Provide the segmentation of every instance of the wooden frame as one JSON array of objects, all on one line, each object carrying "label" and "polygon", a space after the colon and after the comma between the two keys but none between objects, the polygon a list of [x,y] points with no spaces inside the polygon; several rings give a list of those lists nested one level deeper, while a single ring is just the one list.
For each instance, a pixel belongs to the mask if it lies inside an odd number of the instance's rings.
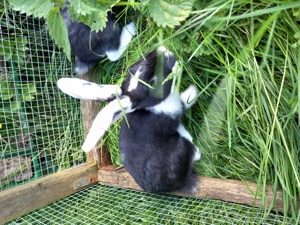
[{"label": "wooden frame", "polygon": [[[89,186],[98,182],[108,185],[141,190],[141,189],[126,170],[124,168],[119,170],[115,167],[111,165],[108,151],[104,147],[100,150],[95,147],[88,155],[88,162],[83,165],[53,174],[25,184],[0,192],[0,224],[3,224],[25,214],[63,198],[68,196]],[[245,204],[256,207],[263,205],[268,206],[275,200],[275,210],[284,211],[282,193],[279,189],[275,194],[270,186],[266,187],[265,194],[267,199],[263,200],[257,197],[255,193],[259,193],[257,184],[252,182],[245,183],[241,181],[224,179],[220,179],[204,177],[199,177],[199,183],[198,192],[191,196],[198,198],[218,199],[230,202]],[[95,117],[99,111],[99,104],[94,102],[86,101],[81,101],[83,115],[85,135],[89,130],[91,125]],[[81,78],[95,82],[96,70],[90,76],[82,74]],[[183,195],[182,193],[175,192],[170,194]]]},{"label": "wooden frame", "polygon": [[[256,191],[258,187],[257,183],[251,182],[244,182],[237,180],[227,179],[211,178],[207,177],[199,176],[199,183],[197,191],[195,194],[191,194],[189,195],[178,192],[173,192],[169,194],[172,194],[182,196],[186,196],[198,198],[217,199],[229,202],[249,205],[251,206],[258,207],[262,206],[265,201],[265,206],[269,206],[275,200],[274,210],[283,211],[284,207],[282,197],[282,193],[279,189],[274,195],[274,193],[271,186],[267,186],[265,192],[266,198],[265,200],[258,197],[256,197]],[[98,172],[98,181],[103,184],[113,186],[125,188],[129,188],[137,190],[142,190],[138,184],[134,180],[130,174],[124,169],[119,169],[113,166],[103,166]]]},{"label": "wooden frame", "polygon": [[0,192],[0,224],[4,224],[18,217],[44,206],[68,196],[89,186],[96,182],[97,182],[97,167],[95,163],[89,163],[74,168],[65,170],[27,183],[4,191]]}]

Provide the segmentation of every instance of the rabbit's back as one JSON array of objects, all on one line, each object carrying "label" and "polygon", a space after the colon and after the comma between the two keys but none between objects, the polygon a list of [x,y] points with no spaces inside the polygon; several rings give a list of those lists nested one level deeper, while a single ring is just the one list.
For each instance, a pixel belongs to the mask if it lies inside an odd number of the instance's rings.
[{"label": "rabbit's back", "polygon": [[[174,118],[162,114],[158,115],[145,110],[138,110],[127,115],[127,119],[130,125],[129,129],[125,121],[122,122],[120,134],[120,150],[121,156],[124,166],[142,188],[147,191],[158,192],[181,190],[186,184],[188,178],[191,174],[192,168],[192,160],[194,153],[194,145],[180,135],[177,130],[180,122],[180,115]],[[141,121],[138,123],[135,121]]]}]

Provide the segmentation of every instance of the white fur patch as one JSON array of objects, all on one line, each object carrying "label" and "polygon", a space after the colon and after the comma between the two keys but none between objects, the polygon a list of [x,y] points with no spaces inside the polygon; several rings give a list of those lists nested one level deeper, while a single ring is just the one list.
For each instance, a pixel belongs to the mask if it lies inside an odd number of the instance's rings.
[{"label": "white fur patch", "polygon": [[198,147],[195,146],[196,150],[194,154],[193,161],[197,161],[201,159],[201,152]]},{"label": "white fur patch", "polygon": [[57,84],[60,90],[64,92],[66,94],[74,98],[86,100],[94,100],[105,101],[112,98],[116,95],[120,96],[121,92],[121,88],[116,85],[99,85],[95,83],[89,82],[88,81],[76,78],[62,78],[58,80]]},{"label": "white fur patch", "polygon": [[173,118],[177,116],[178,114],[182,113],[182,108],[181,101],[178,95],[178,93],[176,90],[174,93],[169,95],[165,100],[155,106],[146,108],[148,110],[156,114],[165,114]]},{"label": "white fur patch", "polygon": [[83,66],[81,65],[80,67],[78,66],[75,67],[75,72],[78,74],[85,74],[89,71],[90,67],[88,66]]},{"label": "white fur patch", "polygon": [[119,50],[107,51],[106,54],[107,58],[111,61],[115,61],[119,59],[125,51],[127,47],[131,41],[133,36],[136,35],[136,30],[134,22],[132,22],[123,27],[120,37],[120,45],[118,49]]},{"label": "white fur patch", "polygon": [[180,94],[180,98],[182,102],[183,102],[186,109],[190,108],[196,101],[196,99],[198,92],[195,86],[194,85],[190,85],[185,91]]},{"label": "white fur patch", "polygon": [[174,55],[173,52],[169,51],[165,46],[161,46],[156,50],[162,52],[163,52],[166,57],[169,57]]},{"label": "white fur patch", "polygon": [[138,80],[139,77],[142,73],[142,67],[139,67],[139,68],[133,76],[131,77],[129,87],[128,85],[128,90],[129,92],[136,89],[138,85],[139,81]]},{"label": "white fur patch", "polygon": [[185,138],[192,143],[192,137],[188,131],[187,131],[183,125],[184,124],[180,124],[178,128],[177,129],[178,133],[183,137]]},{"label": "white fur patch", "polygon": [[129,97],[126,96],[125,98],[121,99],[120,100],[116,99],[112,101],[105,107],[100,111],[94,120],[89,132],[82,147],[82,150],[86,152],[90,151],[97,143],[98,141],[104,134],[111,124],[119,119],[123,116],[123,112],[121,111],[121,107],[123,108],[125,113],[131,112],[133,111],[131,107],[132,106],[132,102],[131,102]]},{"label": "white fur patch", "polygon": [[167,52],[168,51],[165,46],[161,46],[157,48],[157,51],[163,52]]},{"label": "white fur patch", "polygon": [[[180,124],[177,130],[180,135],[185,138],[192,143],[194,142],[192,141],[192,137],[188,131],[187,131],[183,125],[184,124]],[[193,157],[193,161],[195,161],[200,160],[201,156],[201,152],[200,152],[199,148],[194,145],[195,149],[194,155]]]}]

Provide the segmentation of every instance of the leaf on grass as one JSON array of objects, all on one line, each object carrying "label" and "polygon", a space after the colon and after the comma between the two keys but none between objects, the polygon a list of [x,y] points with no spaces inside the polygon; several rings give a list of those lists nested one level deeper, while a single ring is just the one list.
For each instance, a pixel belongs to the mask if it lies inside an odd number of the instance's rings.
[{"label": "leaf on grass", "polygon": [[62,48],[66,54],[67,57],[70,62],[71,58],[71,53],[70,46],[67,29],[63,19],[61,15],[59,7],[55,7],[49,11],[49,13],[47,17],[47,27],[51,36],[55,41],[59,48]]},{"label": "leaf on grass", "polygon": [[180,25],[180,22],[187,18],[189,15],[191,11],[194,1],[195,0],[150,0],[149,5],[149,12],[151,16],[157,24],[159,26],[165,27],[168,26],[172,28],[177,25]]},{"label": "leaf on grass", "polygon": [[22,13],[24,13],[29,16],[30,15],[34,15],[34,17],[43,18],[41,17],[45,18],[48,14],[49,11],[54,7],[54,3],[50,0],[9,0],[11,6],[13,10],[19,11]]},{"label": "leaf on grass", "polygon": [[0,83],[0,99],[2,99],[4,101],[8,100],[15,96],[15,94],[13,90],[9,86],[6,82],[7,81],[2,82],[1,80]]},{"label": "leaf on grass", "polygon": [[96,8],[92,5],[91,5],[89,1],[81,0],[73,0],[71,1],[70,1],[68,6],[70,11],[69,10],[69,14],[71,10],[74,14],[74,16],[77,15],[82,15],[84,16],[92,13],[95,9]]},{"label": "leaf on grass", "polygon": [[94,31],[98,32],[98,31],[103,29],[106,25],[107,19],[107,10],[109,10],[112,6],[114,4],[119,1],[111,0],[78,0],[74,0],[69,3],[69,7],[68,12],[72,20],[75,21],[82,22],[90,27],[92,31]]},{"label": "leaf on grass", "polygon": [[27,38],[22,36],[20,37],[12,38],[14,37],[3,36],[3,37],[0,43],[0,49],[2,49],[1,53],[0,51],[0,56],[3,56],[6,62],[12,59],[14,60],[12,61],[19,63],[19,65],[23,65],[25,56],[28,49],[27,44],[29,43],[28,42]]},{"label": "leaf on grass", "polygon": [[72,8],[69,8],[69,14],[73,21],[83,22],[84,24],[88,25],[91,29],[91,31],[95,31],[97,32],[100,30],[104,30],[102,29],[106,26],[107,18],[107,14],[106,10],[100,11],[94,11],[87,15],[83,15],[77,14],[72,12]]}]

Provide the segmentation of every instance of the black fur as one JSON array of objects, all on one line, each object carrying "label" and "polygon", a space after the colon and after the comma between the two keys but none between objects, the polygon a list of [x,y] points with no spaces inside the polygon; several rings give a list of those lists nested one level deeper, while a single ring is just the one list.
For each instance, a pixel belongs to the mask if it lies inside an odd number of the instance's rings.
[{"label": "black fur", "polygon": [[90,27],[81,22],[73,22],[68,13],[68,9],[66,5],[61,11],[64,20],[68,30],[68,35],[71,49],[72,53],[76,56],[76,71],[83,71],[87,70],[91,68],[101,60],[106,55],[106,51],[117,50],[120,44],[120,29],[114,17],[109,11],[108,16],[108,21],[103,31],[95,32],[96,31],[91,32]]},{"label": "black fur", "polygon": [[[132,66],[126,80],[122,86],[122,95],[128,95],[133,103],[132,107],[137,109],[126,115],[130,127],[129,128],[125,120],[122,121],[120,135],[119,145],[121,157],[125,168],[132,175],[135,180],[144,190],[154,192],[166,192],[180,190],[186,192],[194,192],[198,181],[197,176],[193,174],[192,167],[193,159],[196,149],[194,145],[188,140],[180,135],[177,130],[181,122],[181,118],[184,110],[182,105],[180,112],[172,116],[164,114],[156,114],[146,108],[159,104],[170,95],[171,87],[171,81],[166,82],[163,88],[163,95],[161,98],[153,97],[150,93],[150,89],[140,82],[134,91],[128,91],[129,84],[133,74],[140,68],[142,68],[143,73],[139,78],[148,83],[153,78],[154,74],[157,56],[157,50],[146,56],[146,59],[139,62]],[[177,59],[172,55],[164,57],[164,79],[172,72],[174,66]]]},{"label": "black fur", "polygon": [[122,121],[120,136],[120,150],[121,156],[124,166],[142,188],[147,191],[158,192],[167,192],[185,189],[186,192],[191,192],[190,188],[194,187],[196,183],[187,183],[188,177],[192,175],[192,162],[195,150],[193,144],[181,136],[177,131],[180,120],[180,116],[174,119],[164,115],[156,115],[144,109],[140,109],[126,115],[130,126],[129,129],[125,121]]}]

